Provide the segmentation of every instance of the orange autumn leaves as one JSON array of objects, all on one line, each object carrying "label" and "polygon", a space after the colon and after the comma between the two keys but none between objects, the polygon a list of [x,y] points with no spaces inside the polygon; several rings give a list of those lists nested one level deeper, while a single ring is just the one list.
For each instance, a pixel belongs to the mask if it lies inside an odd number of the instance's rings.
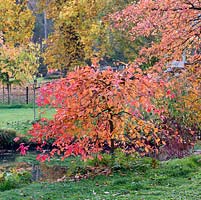
[{"label": "orange autumn leaves", "polygon": [[200,49],[200,33],[201,20],[200,16],[201,6],[199,0],[155,0],[157,1],[149,0],[141,0],[137,3],[134,3],[124,9],[124,10],[117,13],[113,14],[112,18],[116,23],[116,27],[127,30],[133,40],[140,36],[155,38],[151,44],[145,46],[141,50],[140,55],[147,58],[151,56],[155,56],[160,59],[160,62],[162,65],[167,64],[168,61],[177,60],[181,60],[181,56],[184,51],[188,59],[191,64],[197,63],[201,58],[199,53]]},{"label": "orange autumn leaves", "polygon": [[[201,5],[200,0],[140,0],[128,6],[123,10],[111,15],[116,28],[128,31],[132,40],[134,41],[139,37],[148,37],[153,41],[143,46],[142,46],[138,57],[135,61],[135,65],[139,66],[144,62],[154,57],[158,59],[149,70],[151,74],[157,72],[161,76],[166,76],[164,80],[168,80],[168,88],[176,92],[177,98],[174,100],[177,102],[172,103],[175,110],[181,116],[176,116],[181,119],[180,123],[184,123],[184,126],[195,127],[200,130],[201,115],[200,111],[201,99],[201,94],[200,90],[201,86],[201,55],[200,51],[201,33],[201,18],[200,14],[201,10]],[[184,68],[182,70],[177,67],[178,73],[170,72],[172,73],[164,73],[165,69],[171,67],[172,61],[183,61]],[[167,104],[167,101],[163,103]]]},{"label": "orange autumn leaves", "polygon": [[[137,151],[143,154],[154,151],[162,142],[158,134],[158,130],[151,121],[145,121],[140,109],[145,110],[147,105],[151,105],[151,99],[155,93],[151,90],[158,86],[158,82],[150,79],[146,76],[134,70],[127,70],[120,72],[114,72],[110,69],[103,71],[89,67],[84,67],[68,74],[66,78],[49,84],[45,87],[41,89],[41,95],[38,100],[39,105],[43,106],[48,105],[56,108],[57,112],[53,120],[43,120],[35,125],[31,133],[35,140],[40,143],[51,138],[55,140],[53,144],[54,148],[50,155],[56,153],[61,154],[65,158],[71,155],[82,155],[83,158],[89,157],[94,153],[98,153],[104,150],[111,152],[118,147],[122,148],[126,152],[130,152]],[[138,107],[132,105],[133,100],[138,100],[142,100]]]},{"label": "orange autumn leaves", "polygon": [[[42,144],[45,140],[54,139],[53,148],[50,155],[57,153],[65,158],[71,155],[80,155],[84,158],[90,157],[92,154],[104,151],[108,151],[112,153],[115,148],[119,147],[125,152],[131,152],[136,151],[143,155],[154,151],[156,152],[161,145],[166,145],[166,140],[171,148],[174,142],[175,147],[182,143],[187,141],[191,146],[191,142],[189,138],[190,128],[186,128],[180,119],[185,118],[183,114],[192,110],[196,112],[196,116],[200,116],[198,110],[200,103],[199,99],[200,73],[200,19],[200,4],[198,0],[190,0],[186,1],[180,0],[142,0],[129,6],[112,16],[116,23],[116,27],[121,28],[128,31],[133,40],[140,36],[153,38],[153,42],[149,43],[142,47],[138,59],[136,59],[135,64],[120,72],[115,72],[111,70],[100,71],[96,68],[86,67],[70,72],[67,77],[59,81],[51,83],[41,89],[41,96],[38,102],[42,106],[49,105],[56,108],[57,112],[53,120],[43,120],[35,125],[31,133],[36,141]],[[164,77],[164,69],[175,60],[181,60],[182,54],[185,54],[187,63],[185,71],[176,76],[168,74]],[[154,57],[158,60],[146,71],[142,71],[138,66]],[[180,111],[181,116],[174,116],[176,112]],[[181,105],[186,105],[183,111]],[[194,102],[188,103],[190,99]],[[181,137],[187,137],[186,140]]]}]

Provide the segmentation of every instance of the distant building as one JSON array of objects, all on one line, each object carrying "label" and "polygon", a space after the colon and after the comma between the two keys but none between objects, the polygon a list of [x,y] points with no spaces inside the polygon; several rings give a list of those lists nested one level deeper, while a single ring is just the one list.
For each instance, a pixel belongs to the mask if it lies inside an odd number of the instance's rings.
[{"label": "distant building", "polygon": [[182,61],[173,61],[169,63],[168,64],[167,66],[169,67],[164,71],[167,72],[172,72],[172,73],[180,71],[185,69],[185,64],[187,63],[186,58],[186,56],[184,52],[182,56]]}]

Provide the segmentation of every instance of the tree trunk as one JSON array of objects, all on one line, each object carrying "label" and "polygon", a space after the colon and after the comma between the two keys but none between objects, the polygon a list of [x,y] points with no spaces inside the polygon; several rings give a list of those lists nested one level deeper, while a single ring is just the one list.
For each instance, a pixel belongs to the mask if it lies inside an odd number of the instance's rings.
[{"label": "tree trunk", "polygon": [[44,36],[46,42],[48,36],[47,33],[47,24],[46,11],[45,10],[43,11],[44,15]]},{"label": "tree trunk", "polygon": [[[111,135],[114,129],[113,121],[112,120],[112,116],[110,121],[109,119],[110,133]],[[112,139],[110,140],[111,144],[111,148],[110,152],[113,156],[114,152],[114,147],[115,149],[114,143],[114,139]]]},{"label": "tree trunk", "polygon": [[11,84],[7,83],[7,103],[10,104],[10,85]]},{"label": "tree trunk", "polygon": [[5,97],[5,92],[4,83],[3,85],[3,103],[4,105]]},{"label": "tree trunk", "polygon": [[26,104],[30,103],[29,102],[29,89],[30,88],[26,87]]},{"label": "tree trunk", "polygon": [[7,102],[9,105],[10,103],[10,85],[9,80],[9,76],[8,73],[6,78],[7,88],[7,99],[8,97]]}]

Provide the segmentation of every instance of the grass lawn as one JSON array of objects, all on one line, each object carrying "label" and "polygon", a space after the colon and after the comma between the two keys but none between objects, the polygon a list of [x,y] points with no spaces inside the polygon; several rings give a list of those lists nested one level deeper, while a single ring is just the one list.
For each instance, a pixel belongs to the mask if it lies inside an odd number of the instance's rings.
[{"label": "grass lawn", "polygon": [[[22,134],[25,134],[27,130],[31,127],[31,123],[34,119],[34,112],[32,107],[31,106],[33,105],[29,105],[28,107],[24,106],[20,107],[16,106],[0,106],[0,128],[6,128],[13,129],[17,131]],[[36,111],[36,118],[43,117],[51,118],[54,113],[54,110],[46,110],[46,112],[44,113],[45,110],[40,108],[41,109],[37,108]]]},{"label": "grass lawn", "polygon": [[99,176],[90,179],[86,179],[76,182],[69,181],[63,182],[49,183],[45,182],[41,183],[33,183],[17,189],[13,189],[8,191],[0,192],[0,200],[60,200],[67,199],[77,200],[81,199],[86,200],[88,199],[93,200],[114,200],[118,199],[125,200],[164,200],[168,199],[175,200],[201,200],[201,155],[197,156],[193,156],[182,159],[176,159],[164,162],[160,162],[157,168],[153,169],[150,162],[144,162],[143,159],[131,170],[120,170],[109,176]]}]

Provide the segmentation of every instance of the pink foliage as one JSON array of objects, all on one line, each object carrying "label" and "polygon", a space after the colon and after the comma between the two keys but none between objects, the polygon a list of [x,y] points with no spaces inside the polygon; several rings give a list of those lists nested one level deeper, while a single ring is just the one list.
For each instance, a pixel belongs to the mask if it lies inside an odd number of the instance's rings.
[{"label": "pink foliage", "polygon": [[12,140],[15,142],[18,142],[20,139],[20,137],[16,137]]},{"label": "pink foliage", "polygon": [[28,150],[29,146],[24,146],[24,143],[21,143],[19,148],[16,150],[21,152],[19,153],[23,156],[26,155],[26,154]]}]

